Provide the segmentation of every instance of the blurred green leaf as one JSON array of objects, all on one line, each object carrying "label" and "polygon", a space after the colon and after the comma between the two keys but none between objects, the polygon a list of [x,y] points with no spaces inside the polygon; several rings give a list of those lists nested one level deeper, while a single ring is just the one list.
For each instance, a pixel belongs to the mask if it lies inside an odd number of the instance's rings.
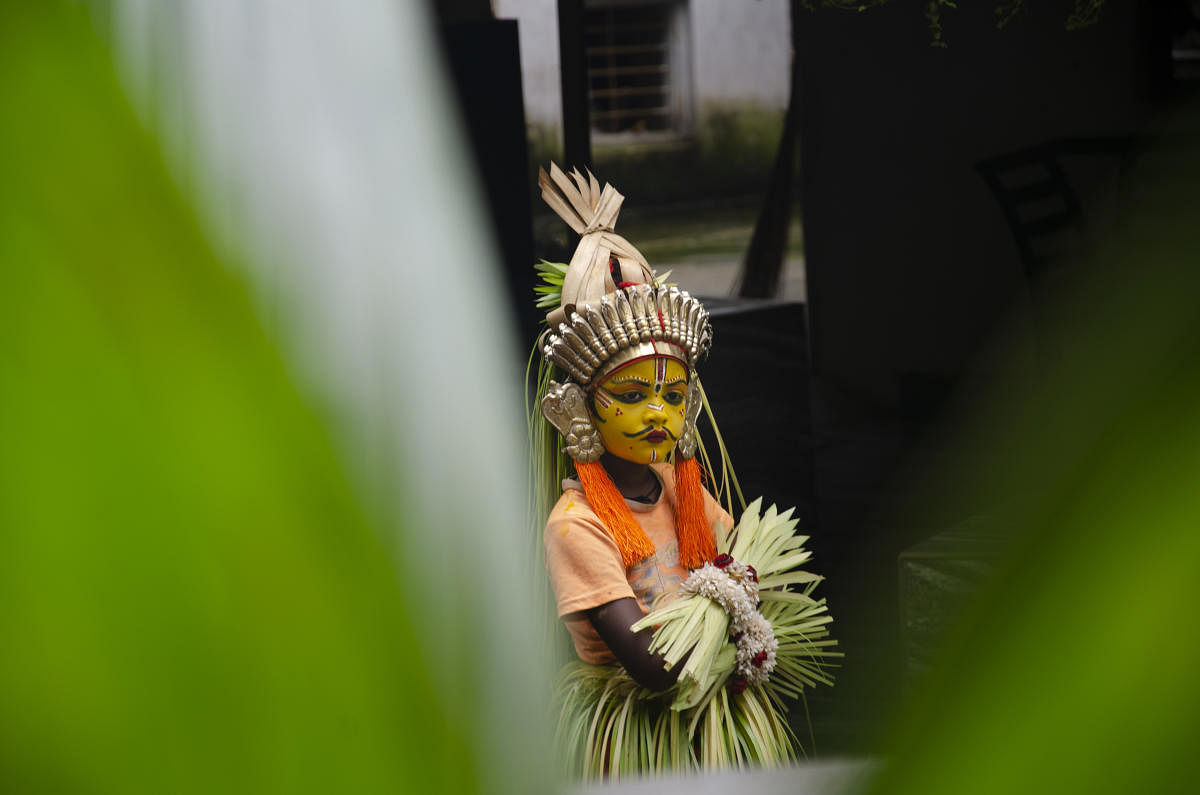
[{"label": "blurred green leaf", "polygon": [[[923,683],[893,733],[888,766],[876,789],[891,793],[1107,793],[1191,791],[1200,777],[1195,745],[1200,686],[1200,646],[1194,639],[1194,608],[1200,596],[1200,340],[1197,202],[1200,193],[1200,160],[1194,147],[1142,150],[1129,180],[1130,212],[1094,260],[1081,265],[1075,290],[1045,295],[1040,323],[1046,377],[1027,393],[1010,385],[991,406],[977,413],[964,435],[964,453],[932,475],[926,499],[960,513],[982,506],[1003,506],[1014,538],[1011,553],[995,579],[949,639],[936,671]],[[1200,113],[1193,101],[1184,116],[1168,121],[1168,143],[1182,130],[1195,129]]]},{"label": "blurred green leaf", "polygon": [[216,261],[117,86],[110,57],[78,4],[41,2],[0,4],[0,374],[0,778],[5,792],[453,792],[473,789],[473,753],[429,686],[425,664],[395,587],[396,573],[353,499],[319,419],[296,390],[254,317],[245,287]]}]

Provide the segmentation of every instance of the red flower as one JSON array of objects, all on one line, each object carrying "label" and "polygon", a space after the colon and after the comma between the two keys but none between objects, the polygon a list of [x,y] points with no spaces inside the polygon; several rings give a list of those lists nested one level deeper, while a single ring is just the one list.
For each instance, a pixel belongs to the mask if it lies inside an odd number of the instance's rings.
[{"label": "red flower", "polygon": [[751,565],[747,565],[747,572],[754,582],[758,582],[759,580],[756,569]]},{"label": "red flower", "polygon": [[752,658],[751,663],[756,667],[761,667],[766,661],[768,656],[766,651],[760,651]]},{"label": "red flower", "polygon": [[730,688],[734,694],[739,694],[746,690],[748,683],[744,678],[739,678],[732,679]]},{"label": "red flower", "polygon": [[723,569],[735,561],[729,554],[719,554],[713,561],[713,565],[718,568]]}]

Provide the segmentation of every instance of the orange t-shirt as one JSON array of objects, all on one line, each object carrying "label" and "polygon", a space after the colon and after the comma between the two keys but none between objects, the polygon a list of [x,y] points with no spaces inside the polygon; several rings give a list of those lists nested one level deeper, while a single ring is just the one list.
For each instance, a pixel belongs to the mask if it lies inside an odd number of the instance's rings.
[{"label": "orange t-shirt", "polygon": [[[558,613],[572,636],[577,654],[584,662],[599,664],[614,661],[614,656],[582,612],[622,598],[634,597],[644,612],[671,599],[689,572],[680,564],[675,529],[675,492],[674,469],[669,463],[650,466],[661,482],[662,488],[658,501],[652,505],[626,500],[635,519],[655,545],[657,554],[626,569],[616,544],[588,503],[579,484],[574,481],[564,481],[564,493],[551,512],[544,535],[547,568],[556,599]],[[704,491],[706,517],[715,534],[718,525],[726,530],[733,525],[731,517]]]}]

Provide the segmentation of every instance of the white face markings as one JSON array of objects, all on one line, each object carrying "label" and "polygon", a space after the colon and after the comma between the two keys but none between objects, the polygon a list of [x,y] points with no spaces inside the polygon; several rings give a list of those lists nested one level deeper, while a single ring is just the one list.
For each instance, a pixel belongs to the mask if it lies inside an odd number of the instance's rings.
[{"label": "white face markings", "polygon": [[666,358],[659,357],[655,359],[654,390],[656,394],[661,393],[666,374]]},{"label": "white face markings", "polygon": [[665,404],[661,403],[650,403],[646,405],[648,409],[660,411],[665,411]]},{"label": "white face markings", "polygon": [[657,451],[651,448],[650,455],[650,463],[655,463],[657,460]]},{"label": "white face markings", "polygon": [[613,403],[612,399],[604,389],[597,389],[595,393],[595,401],[601,408],[608,408]]}]

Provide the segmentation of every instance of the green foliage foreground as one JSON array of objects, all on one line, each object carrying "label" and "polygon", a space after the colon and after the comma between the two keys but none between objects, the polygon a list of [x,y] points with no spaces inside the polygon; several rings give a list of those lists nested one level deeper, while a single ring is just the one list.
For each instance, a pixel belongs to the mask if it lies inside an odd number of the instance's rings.
[{"label": "green foliage foreground", "polygon": [[79,6],[0,3],[0,437],[0,789],[6,792],[453,792],[473,789],[473,752],[445,718],[398,595],[393,567],[357,507],[317,417],[298,395],[253,314],[245,289],[215,261],[116,84],[111,62]]}]

